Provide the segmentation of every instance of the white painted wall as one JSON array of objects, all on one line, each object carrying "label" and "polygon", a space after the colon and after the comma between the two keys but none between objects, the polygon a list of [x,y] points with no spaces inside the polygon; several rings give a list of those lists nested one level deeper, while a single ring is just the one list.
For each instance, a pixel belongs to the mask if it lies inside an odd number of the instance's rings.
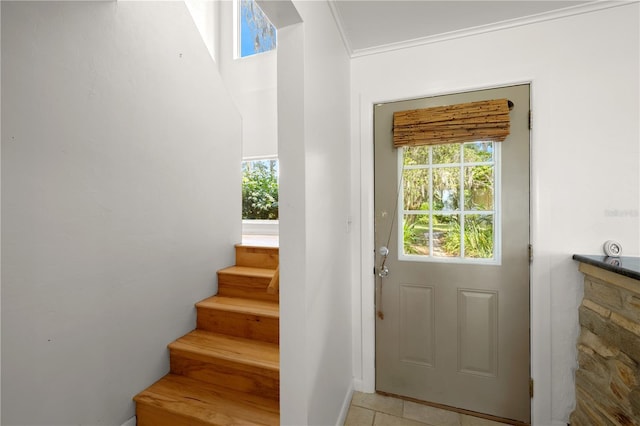
[{"label": "white painted wall", "polygon": [[183,2],[2,2],[2,424],[7,425],[120,425],[134,414],[133,396],[169,371],[166,344],[195,327],[194,302],[215,293],[215,270],[233,262],[233,244],[240,240],[240,118]]},{"label": "white painted wall", "polygon": [[350,252],[347,223],[349,210],[349,61],[327,3],[323,1],[295,1],[295,6],[304,23],[279,29],[278,64],[278,120],[280,168],[281,350],[281,422],[288,425],[336,425],[344,414],[344,405],[350,396],[352,379],[351,348]]},{"label": "white painted wall", "polygon": [[236,59],[234,51],[234,1],[219,1],[219,20],[220,42],[218,63],[221,74],[230,93],[242,116],[243,146],[243,157],[266,157],[278,155],[277,108],[277,82],[276,51],[272,51]]},{"label": "white painted wall", "polygon": [[356,212],[352,245],[358,254],[353,257],[353,268],[360,268],[360,276],[355,285],[353,333],[355,383],[360,389],[373,390],[373,279],[370,273],[373,267],[372,202],[372,103],[462,91],[531,81],[534,128],[532,132],[532,237],[536,257],[532,267],[532,368],[536,385],[532,419],[537,425],[565,424],[574,404],[573,371],[576,366],[575,344],[578,333],[577,310],[582,294],[582,278],[570,256],[575,253],[600,253],[602,244],[607,239],[620,240],[627,255],[640,255],[640,209],[639,50],[639,3],[633,3],[596,12],[354,59],[351,72],[352,96],[352,210]]},{"label": "white painted wall", "polygon": [[[2,325],[1,304],[2,282],[2,248],[0,243],[0,366],[2,365],[1,356],[2,352],[1,335]],[[2,421],[1,417],[2,409],[2,386],[0,385],[0,425]],[[2,32],[1,28],[2,16],[2,9],[0,6],[0,47],[2,44],[2,37],[1,36]],[[2,79],[2,64],[1,53],[0,54],[0,83]],[[1,233],[1,228],[2,219],[1,221],[2,202],[0,197],[0,235]],[[0,100],[0,135],[2,130],[1,123],[2,110],[1,106],[2,102]],[[2,176],[1,167],[1,153],[0,156],[0,189],[1,187],[1,174]],[[1,368],[0,370],[0,382],[1,384]],[[0,85],[0,92],[1,90],[1,83]],[[1,196],[1,188],[0,190],[0,194]]]},{"label": "white painted wall", "polygon": [[219,2],[208,0],[184,0],[184,1],[205,44],[212,58],[216,61],[216,55],[219,50],[217,31],[217,24],[216,20],[219,13]]}]

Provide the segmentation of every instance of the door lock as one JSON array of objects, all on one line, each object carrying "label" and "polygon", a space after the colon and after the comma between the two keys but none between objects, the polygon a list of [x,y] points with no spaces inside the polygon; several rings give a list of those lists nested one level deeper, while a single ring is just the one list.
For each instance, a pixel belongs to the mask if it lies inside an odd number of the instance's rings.
[{"label": "door lock", "polygon": [[380,278],[384,278],[388,276],[389,274],[389,270],[387,266],[384,265],[380,267],[380,268],[378,271],[378,275]]}]

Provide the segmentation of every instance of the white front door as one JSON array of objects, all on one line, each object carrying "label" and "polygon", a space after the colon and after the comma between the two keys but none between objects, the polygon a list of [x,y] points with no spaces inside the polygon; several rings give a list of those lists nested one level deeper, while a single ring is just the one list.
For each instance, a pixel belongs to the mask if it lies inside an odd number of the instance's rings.
[{"label": "white front door", "polygon": [[[376,361],[376,390],[494,416],[526,422],[530,422],[529,249],[529,85],[510,87],[383,104],[375,107],[375,211],[376,267],[388,267],[388,276],[377,278]],[[477,142],[394,149],[392,142],[392,112],[507,97],[515,105],[510,113],[511,133],[504,142]],[[389,253],[385,260],[380,247],[388,247]]]}]

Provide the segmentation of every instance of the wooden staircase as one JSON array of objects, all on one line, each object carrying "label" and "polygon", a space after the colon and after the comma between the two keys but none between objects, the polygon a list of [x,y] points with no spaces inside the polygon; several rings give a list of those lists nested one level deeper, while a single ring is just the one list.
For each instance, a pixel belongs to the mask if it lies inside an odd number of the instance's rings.
[{"label": "wooden staircase", "polygon": [[278,248],[238,244],[236,248],[236,265],[218,271],[218,294],[197,303],[197,328],[168,345],[170,356],[170,373],[134,397],[138,426],[279,425],[279,298],[277,288],[279,255]]}]

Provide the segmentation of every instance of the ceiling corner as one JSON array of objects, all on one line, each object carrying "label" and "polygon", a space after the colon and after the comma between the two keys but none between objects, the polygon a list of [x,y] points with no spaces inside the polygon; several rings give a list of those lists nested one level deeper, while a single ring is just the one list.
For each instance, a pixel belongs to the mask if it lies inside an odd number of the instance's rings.
[{"label": "ceiling corner", "polygon": [[327,0],[327,1],[335,22],[341,38],[349,56],[352,57],[354,53],[350,43],[343,25],[343,20],[337,7],[335,4],[337,0]]}]

